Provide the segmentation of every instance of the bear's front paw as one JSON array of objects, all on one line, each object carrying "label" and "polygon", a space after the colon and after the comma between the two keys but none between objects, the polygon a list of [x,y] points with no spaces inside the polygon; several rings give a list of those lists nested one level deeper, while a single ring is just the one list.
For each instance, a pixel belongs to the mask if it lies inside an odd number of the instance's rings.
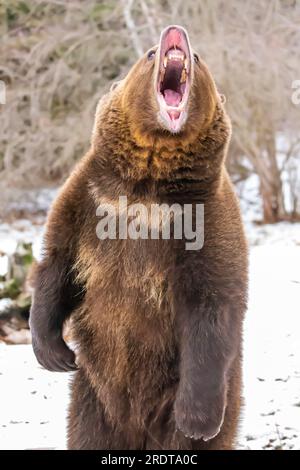
[{"label": "bear's front paw", "polygon": [[178,430],[182,432],[186,437],[197,440],[202,439],[205,441],[212,439],[219,433],[223,423],[226,406],[226,386],[221,386],[217,391],[213,390],[201,394],[201,387],[194,393],[186,393],[182,390],[179,389],[175,402],[175,409],[174,407],[176,425]]},{"label": "bear's front paw", "polygon": [[58,336],[46,336],[42,339],[37,340],[36,336],[33,334],[32,344],[35,355],[38,361],[42,366],[50,371],[62,372],[73,371],[77,369],[77,366],[75,362],[75,355],[73,351],[69,348],[60,335]]}]

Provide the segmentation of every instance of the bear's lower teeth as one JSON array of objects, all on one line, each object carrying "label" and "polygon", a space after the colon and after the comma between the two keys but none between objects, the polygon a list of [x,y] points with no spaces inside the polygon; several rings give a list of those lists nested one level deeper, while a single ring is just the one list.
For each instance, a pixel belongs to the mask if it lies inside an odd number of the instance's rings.
[{"label": "bear's lower teeth", "polygon": [[187,76],[186,74],[186,70],[184,69],[183,68],[181,76],[180,83],[185,83],[186,81]]}]

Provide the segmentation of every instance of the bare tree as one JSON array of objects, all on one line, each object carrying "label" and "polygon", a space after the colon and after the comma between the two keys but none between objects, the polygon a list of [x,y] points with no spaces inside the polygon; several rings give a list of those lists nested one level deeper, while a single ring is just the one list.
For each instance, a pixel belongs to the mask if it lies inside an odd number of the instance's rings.
[{"label": "bare tree", "polygon": [[[300,78],[299,56],[300,38],[300,2],[280,0],[230,0],[134,0],[90,1],[75,0],[71,2],[47,0],[12,1],[0,2],[0,77],[7,85],[7,104],[0,109],[0,177],[6,185],[20,183],[30,186],[61,179],[87,147],[95,108],[99,98],[109,87],[111,82],[122,77],[128,68],[145,50],[158,41],[160,29],[169,24],[179,23],[187,27],[194,45],[211,68],[220,90],[227,98],[227,107],[233,122],[233,149],[230,166],[234,172],[242,168],[246,158],[259,177],[264,221],[271,222],[298,217],[300,174],[292,168],[299,167],[299,146],[295,145],[299,134],[299,119],[300,107],[291,102],[292,83]],[[235,175],[235,180],[248,174],[248,169],[241,175]]]},{"label": "bare tree", "polygon": [[[203,0],[199,2],[181,2],[179,13],[189,26],[190,31],[192,25],[193,42],[211,67],[216,77],[219,88],[227,97],[227,105],[234,127],[233,138],[236,151],[235,158],[248,159],[259,178],[264,221],[271,223],[290,218],[285,203],[279,157],[281,140],[283,136],[291,142],[298,133],[297,125],[300,110],[291,101],[291,84],[300,74],[299,62],[296,55],[300,45],[300,4],[273,0],[266,2],[259,0],[245,0],[242,5],[237,1],[225,2],[221,0]],[[172,1],[168,6],[172,9]]]}]

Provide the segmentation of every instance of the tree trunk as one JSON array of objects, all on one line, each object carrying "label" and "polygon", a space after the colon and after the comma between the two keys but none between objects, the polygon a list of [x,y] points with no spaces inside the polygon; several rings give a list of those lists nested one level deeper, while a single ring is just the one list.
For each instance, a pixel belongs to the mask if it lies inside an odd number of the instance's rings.
[{"label": "tree trunk", "polygon": [[276,142],[274,137],[276,132],[270,132],[269,135],[264,134],[265,150],[264,155],[261,155],[255,159],[254,165],[260,180],[260,193],[262,198],[263,214],[263,223],[276,223],[287,219],[287,215],[285,207],[282,183],[280,171],[278,166]]},{"label": "tree trunk", "polygon": [[281,181],[279,176],[279,180],[267,181],[264,177],[260,177],[260,191],[262,199],[263,211],[263,219],[264,223],[275,223],[281,221],[286,220],[287,216],[284,206],[282,187]]},{"label": "tree trunk", "polygon": [[272,134],[267,140],[266,157],[267,167],[260,177],[260,186],[263,208],[263,218],[265,223],[275,223],[286,219],[287,214],[285,209],[282,182],[277,160],[277,151],[274,136],[276,134]]}]

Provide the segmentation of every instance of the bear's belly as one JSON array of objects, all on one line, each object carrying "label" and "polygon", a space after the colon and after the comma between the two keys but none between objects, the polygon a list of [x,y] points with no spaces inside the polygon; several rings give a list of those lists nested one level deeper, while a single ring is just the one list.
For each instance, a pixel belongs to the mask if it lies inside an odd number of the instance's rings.
[{"label": "bear's belly", "polygon": [[145,419],[149,410],[154,408],[178,380],[178,351],[173,314],[168,296],[167,279],[162,274],[144,271],[144,276],[125,276],[123,272],[116,276],[108,276],[87,291],[84,304],[73,316],[74,334],[79,352],[79,363],[85,370],[100,399],[112,416],[124,415],[124,420],[133,417],[139,421]]}]

